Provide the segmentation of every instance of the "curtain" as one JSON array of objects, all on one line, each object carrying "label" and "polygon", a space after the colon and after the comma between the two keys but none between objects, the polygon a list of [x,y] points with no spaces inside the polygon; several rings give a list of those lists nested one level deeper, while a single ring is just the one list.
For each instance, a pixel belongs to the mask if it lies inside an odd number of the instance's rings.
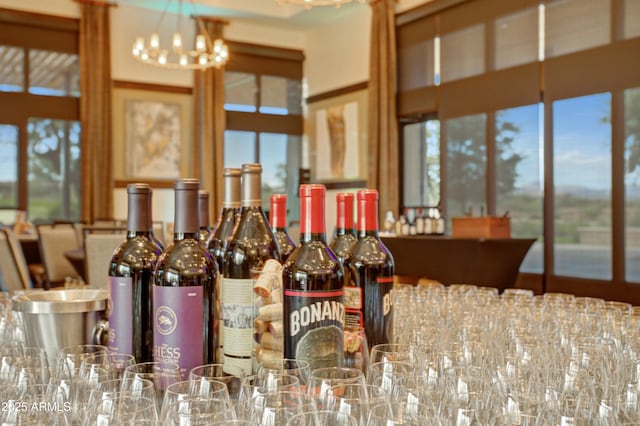
[{"label": "curtain", "polygon": [[399,206],[399,168],[398,164],[399,148],[398,131],[396,111],[396,51],[395,28],[395,0],[374,0],[370,3],[372,8],[369,83],[369,116],[368,133],[369,139],[368,150],[368,186],[379,190],[379,212],[381,221],[386,211],[390,210],[396,212]]},{"label": "curtain", "polygon": [[89,224],[97,217],[111,217],[113,213],[112,141],[111,128],[112,124],[111,107],[110,15],[111,3],[79,0],[81,9],[79,54],[80,60],[81,84],[80,112],[81,122],[81,219]]},{"label": "curtain", "polygon": [[[222,183],[223,163],[224,133],[226,127],[224,105],[224,69],[209,68],[205,70],[196,70],[194,76],[194,123],[196,171],[195,176],[199,176],[201,187],[210,193],[210,210],[215,218],[222,207],[223,187]],[[212,41],[223,37],[223,28],[226,22],[217,19],[198,17],[199,23],[197,31],[201,31],[203,26]]]}]

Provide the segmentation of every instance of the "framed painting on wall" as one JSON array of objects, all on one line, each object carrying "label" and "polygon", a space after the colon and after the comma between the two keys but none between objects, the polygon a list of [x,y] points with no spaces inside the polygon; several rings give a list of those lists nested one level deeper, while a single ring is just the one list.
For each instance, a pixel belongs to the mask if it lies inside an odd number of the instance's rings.
[{"label": "framed painting on wall", "polygon": [[326,182],[361,181],[367,179],[367,89],[361,85],[356,85],[349,88],[340,89],[323,95],[318,95],[307,99],[308,107],[308,132],[310,143],[310,163],[312,167],[312,180],[318,182]]},{"label": "framed painting on wall", "polygon": [[170,184],[176,179],[188,176],[193,163],[192,114],[191,89],[171,86],[151,85],[128,82],[114,82],[113,101],[114,174],[116,181],[131,182],[149,182],[155,185]]}]

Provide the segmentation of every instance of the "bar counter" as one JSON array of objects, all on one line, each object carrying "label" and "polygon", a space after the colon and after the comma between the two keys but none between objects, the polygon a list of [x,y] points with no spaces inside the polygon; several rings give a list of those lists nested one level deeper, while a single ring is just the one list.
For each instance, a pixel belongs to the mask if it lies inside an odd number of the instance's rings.
[{"label": "bar counter", "polygon": [[416,235],[418,236],[380,236],[383,242],[391,252],[394,258],[396,275],[428,278],[439,281],[446,285],[460,283],[496,287],[501,291],[514,285],[523,259],[535,240],[518,238],[498,239],[453,238],[446,236]]}]

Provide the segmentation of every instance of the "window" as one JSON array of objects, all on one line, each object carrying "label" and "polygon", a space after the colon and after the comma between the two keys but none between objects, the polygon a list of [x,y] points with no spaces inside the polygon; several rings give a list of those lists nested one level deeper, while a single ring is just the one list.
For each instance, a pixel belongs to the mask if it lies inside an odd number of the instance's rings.
[{"label": "window", "polygon": [[475,215],[486,214],[486,169],[487,165],[486,146],[486,115],[480,114],[451,119],[445,122],[446,136],[447,163],[446,168],[447,172],[445,181],[447,198],[447,214],[449,219],[454,216],[461,216],[470,211]]},{"label": "window", "polygon": [[543,272],[543,186],[544,182],[543,163],[543,143],[540,130],[542,111],[541,105],[529,105],[501,110],[496,113],[495,137],[496,147],[496,212],[498,216],[508,214],[511,219],[511,235],[516,238],[536,238],[537,240],[529,251],[521,266],[521,271],[526,272],[539,273]]},{"label": "window", "polygon": [[258,162],[262,164],[263,205],[266,211],[269,207],[269,198],[272,193],[284,193],[288,195],[289,220],[298,220],[299,203],[297,191],[299,170],[301,161],[302,109],[302,52],[230,42],[230,48],[235,52],[225,69],[225,109],[227,113],[227,127],[224,144],[224,167],[241,167],[243,163]]},{"label": "window", "polygon": [[437,119],[408,125],[404,127],[403,170],[404,193],[403,197],[406,206],[421,207],[437,207],[440,203],[440,183],[441,179],[440,160],[440,123]]},{"label": "window", "polygon": [[633,282],[640,283],[640,87],[626,90],[624,94],[625,140],[625,222],[626,264],[626,280]]},{"label": "window", "polygon": [[0,10],[0,209],[25,210],[29,220],[36,222],[50,222],[54,220],[78,220],[80,216],[80,137],[79,110],[80,78],[78,54],[78,21],[70,19],[31,14],[15,13]]},{"label": "window", "polygon": [[[563,292],[635,302],[640,299],[640,189],[640,64],[636,59],[640,50],[640,3],[636,0],[478,0],[451,5],[425,4],[397,16],[398,52],[407,52],[398,61],[398,115],[406,124],[403,134],[403,207],[412,205],[424,195],[428,179],[423,167],[425,117],[443,124],[440,141],[443,170],[442,188],[444,210],[448,218],[470,211],[498,216],[510,212],[512,236],[537,239],[522,264],[519,285],[532,285],[533,290]],[[443,77],[439,86],[417,87],[415,70],[427,64],[436,76],[439,68]],[[435,40],[433,53],[415,47],[418,41]]]}]

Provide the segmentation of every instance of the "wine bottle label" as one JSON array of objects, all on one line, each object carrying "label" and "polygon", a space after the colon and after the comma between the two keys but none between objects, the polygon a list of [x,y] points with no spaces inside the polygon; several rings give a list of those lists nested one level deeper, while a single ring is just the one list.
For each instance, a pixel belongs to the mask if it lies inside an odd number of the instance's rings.
[{"label": "wine bottle label", "polygon": [[178,364],[184,380],[188,380],[188,374],[191,369],[204,363],[203,355],[204,351],[203,334],[203,286],[173,287],[158,286],[154,285],[153,290],[154,312],[154,344],[153,357],[154,361],[172,362]]},{"label": "wine bottle label", "polygon": [[345,295],[344,298],[345,312],[345,327],[364,327],[364,322],[362,313],[363,307],[363,293],[361,288],[353,286],[344,286]]},{"label": "wine bottle label", "polygon": [[110,303],[108,346],[111,351],[132,355],[133,351],[133,290],[132,277],[109,277]]},{"label": "wine bottle label", "polygon": [[343,302],[344,296],[344,290],[324,291],[298,291],[284,289],[285,340],[284,344],[285,358],[302,359],[310,362],[311,370],[322,367],[341,366],[343,360],[345,311]]},{"label": "wine bottle label", "polygon": [[223,344],[224,364],[238,366],[244,369],[247,374],[252,374],[252,359],[254,340],[253,336],[254,322],[256,316],[253,291],[254,279],[235,279],[223,277],[221,281],[221,290],[222,300],[221,304],[222,316]]},{"label": "wine bottle label", "polygon": [[366,287],[365,292],[366,301],[365,325],[368,341],[372,348],[376,344],[388,343],[392,341],[391,337],[392,327],[392,299],[393,277],[377,277],[374,282]]}]

